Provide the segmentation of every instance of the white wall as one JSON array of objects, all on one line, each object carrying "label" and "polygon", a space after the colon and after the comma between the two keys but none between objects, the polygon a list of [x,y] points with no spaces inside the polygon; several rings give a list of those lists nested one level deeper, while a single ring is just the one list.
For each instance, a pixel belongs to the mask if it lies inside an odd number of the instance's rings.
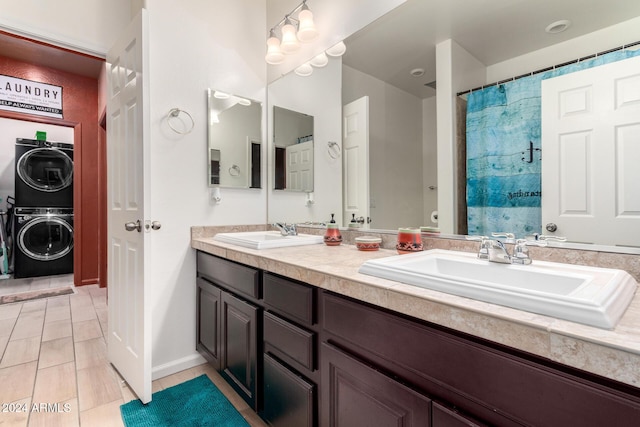
[{"label": "white wall", "polygon": [[436,45],[437,81],[437,140],[438,190],[437,194],[438,202],[437,207],[439,214],[439,227],[443,233],[454,233],[457,220],[456,177],[455,173],[456,151],[456,129],[455,98],[457,93],[467,88],[480,86],[486,77],[484,65],[467,52],[453,40],[446,40]]},{"label": "white wall", "polygon": [[[158,378],[204,361],[195,351],[196,335],[195,251],[190,248],[190,226],[195,225],[250,224],[266,223],[266,189],[221,189],[222,201],[219,205],[210,199],[207,183],[207,128],[206,89],[210,87],[265,102],[266,65],[263,59],[265,34],[265,5],[253,0],[194,0],[187,2],[167,0],[148,1],[149,19],[150,72],[151,210],[148,218],[162,222],[162,229],[152,234],[150,249],[153,262],[150,271],[153,293],[149,296],[152,309],[153,346],[152,351],[153,377]],[[167,126],[166,117],[170,109],[176,107],[187,111],[194,117],[195,127],[188,135],[178,135]]]},{"label": "white wall", "polygon": [[290,73],[269,85],[268,94],[269,127],[268,132],[268,140],[273,142],[273,105],[314,116],[314,204],[306,205],[306,193],[274,190],[273,144],[269,144],[268,188],[269,196],[268,222],[280,222],[329,221],[331,212],[335,214],[336,221],[340,222],[342,215],[342,158],[334,159],[330,157],[327,151],[329,141],[341,142],[341,116],[342,112],[341,93],[342,62],[340,58],[332,58],[326,67],[315,69],[311,76],[303,77]]},{"label": "white wall", "polygon": [[437,201],[438,189],[431,189],[428,187],[433,186],[437,187],[437,119],[436,96],[425,98],[422,102],[422,111],[423,133],[422,147],[423,181],[424,216],[422,224],[428,226],[438,226],[438,224],[432,222],[430,218],[432,211],[437,210]]},{"label": "white wall", "polygon": [[36,131],[42,131],[47,132],[47,141],[70,143],[74,143],[74,129],[71,127],[57,126],[4,118],[0,118],[0,210],[5,210],[7,197],[8,195],[14,196],[15,178],[15,148],[16,138],[20,138],[35,139]]},{"label": "white wall", "polygon": [[104,56],[119,34],[131,20],[131,0],[65,0],[53,1],[31,0],[0,0],[0,28],[10,32],[62,46],[100,57]]},{"label": "white wall", "polygon": [[424,225],[423,196],[423,129],[422,100],[378,79],[347,66],[343,66],[343,82],[342,99],[343,105],[356,100],[365,95],[369,96],[369,177],[371,229],[393,229],[399,226],[416,227]]}]

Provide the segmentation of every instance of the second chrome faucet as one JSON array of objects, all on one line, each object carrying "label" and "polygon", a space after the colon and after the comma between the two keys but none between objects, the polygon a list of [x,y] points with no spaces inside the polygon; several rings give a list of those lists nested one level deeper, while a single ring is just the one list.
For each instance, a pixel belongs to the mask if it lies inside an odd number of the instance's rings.
[{"label": "second chrome faucet", "polygon": [[[492,238],[485,236],[466,236],[470,240],[480,240],[480,247],[478,253],[478,258],[487,260],[493,262],[508,264],[515,264],[528,265],[532,263],[527,246],[531,245],[538,246],[546,246],[548,240],[562,241],[566,241],[566,238],[553,236],[547,236],[536,234],[529,236],[525,239],[515,239],[514,233],[492,233]],[[507,243],[515,243],[512,254],[510,254],[504,242],[497,238],[504,238]]]}]

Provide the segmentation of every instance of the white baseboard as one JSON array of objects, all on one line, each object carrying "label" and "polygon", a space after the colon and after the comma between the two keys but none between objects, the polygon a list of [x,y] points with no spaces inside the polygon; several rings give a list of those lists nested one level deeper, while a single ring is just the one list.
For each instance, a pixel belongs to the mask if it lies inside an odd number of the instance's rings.
[{"label": "white baseboard", "polygon": [[190,368],[206,363],[206,360],[198,353],[193,353],[193,354],[180,359],[175,360],[152,368],[152,380],[156,380]]}]

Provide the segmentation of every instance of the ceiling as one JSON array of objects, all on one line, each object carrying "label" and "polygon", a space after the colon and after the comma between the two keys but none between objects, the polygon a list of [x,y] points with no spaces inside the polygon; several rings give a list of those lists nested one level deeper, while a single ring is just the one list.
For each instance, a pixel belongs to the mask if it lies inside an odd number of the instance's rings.
[{"label": "ceiling", "polygon": [[0,56],[8,57],[17,60],[36,65],[43,66],[79,75],[97,79],[100,73],[101,67],[105,64],[103,59],[74,52],[43,43],[32,41],[0,31]]},{"label": "ceiling", "polygon": [[[433,96],[435,91],[424,84],[435,81],[435,45],[445,40],[452,39],[486,66],[491,65],[589,33],[640,16],[640,1],[620,0],[409,0],[347,39],[347,51],[343,58],[343,63],[400,88],[421,98]],[[567,31],[557,34],[547,34],[544,29],[551,23],[563,19],[571,20],[572,24]],[[417,79],[409,73],[416,68],[423,68],[426,73]],[[640,30],[636,40],[631,41],[640,41]]]}]

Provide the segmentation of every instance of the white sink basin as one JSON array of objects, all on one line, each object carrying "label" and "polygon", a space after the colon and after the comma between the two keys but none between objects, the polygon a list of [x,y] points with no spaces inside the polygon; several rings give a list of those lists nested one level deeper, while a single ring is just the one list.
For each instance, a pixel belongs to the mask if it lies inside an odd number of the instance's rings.
[{"label": "white sink basin", "polygon": [[475,254],[442,250],[430,250],[413,254],[369,260],[360,267],[359,272],[365,274],[483,301],[608,329],[613,329],[631,301],[637,288],[637,282],[625,271],[619,270],[537,261],[527,266],[494,263],[478,259]]},{"label": "white sink basin", "polygon": [[323,243],[323,236],[304,234],[299,234],[295,236],[282,236],[279,231],[256,231],[253,232],[219,233],[214,236],[214,240],[232,244],[253,249],[265,249],[306,245]]}]

